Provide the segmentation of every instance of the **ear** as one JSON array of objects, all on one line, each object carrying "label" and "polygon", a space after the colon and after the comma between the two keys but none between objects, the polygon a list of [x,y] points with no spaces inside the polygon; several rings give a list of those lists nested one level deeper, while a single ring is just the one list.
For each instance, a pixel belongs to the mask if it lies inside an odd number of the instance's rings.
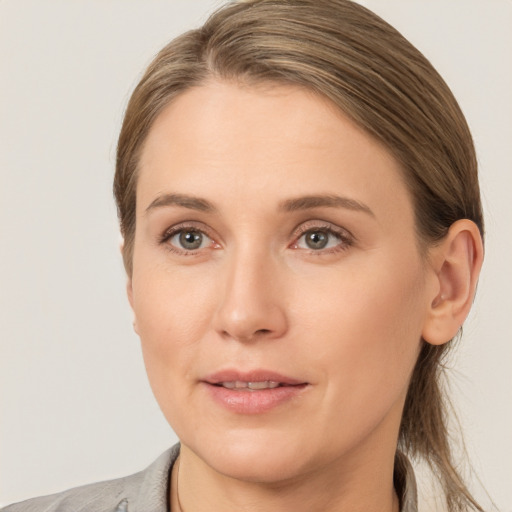
[{"label": "ear", "polygon": [[137,335],[139,334],[137,324],[137,318],[135,313],[134,304],[133,291],[132,280],[131,276],[127,278],[126,288],[128,300],[130,304],[133,314],[134,314],[133,327]]},{"label": "ear", "polygon": [[[127,277],[126,288],[127,295],[130,306],[134,315],[133,327],[135,332],[139,335],[138,331],[135,314],[134,306],[133,291],[132,278],[129,274]],[[124,250],[124,240],[123,240],[120,245],[120,251],[122,256],[123,256]]]},{"label": "ear", "polygon": [[429,257],[432,266],[434,283],[433,292],[430,297],[426,320],[422,332],[423,339],[433,345],[441,345],[454,338],[469,313],[475,293],[479,275],[483,260],[483,244],[479,230],[475,223],[467,219],[461,219],[452,225],[442,242],[430,250]]}]

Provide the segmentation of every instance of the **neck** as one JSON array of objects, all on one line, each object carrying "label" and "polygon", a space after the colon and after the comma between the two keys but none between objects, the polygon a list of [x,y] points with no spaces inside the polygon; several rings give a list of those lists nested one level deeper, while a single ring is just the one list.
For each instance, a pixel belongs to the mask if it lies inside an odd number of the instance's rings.
[{"label": "neck", "polygon": [[[180,456],[173,468],[171,483],[171,510],[181,512],[208,512],[213,509],[225,512],[260,512],[271,510],[278,512],[309,512],[313,510],[321,510],[325,512],[399,512],[399,501],[393,486],[393,465],[376,464],[374,452],[369,465],[358,464],[356,468],[352,465],[344,465],[333,463],[333,468],[321,468],[299,478],[287,481],[268,483],[242,481],[219,473],[207,465],[186,447],[182,445]],[[200,481],[200,490],[196,483]]]}]

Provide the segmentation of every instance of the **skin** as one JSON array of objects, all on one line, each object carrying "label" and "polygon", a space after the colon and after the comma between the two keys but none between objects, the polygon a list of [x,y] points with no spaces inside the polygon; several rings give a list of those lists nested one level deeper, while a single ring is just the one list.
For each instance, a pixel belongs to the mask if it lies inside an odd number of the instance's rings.
[{"label": "skin", "polygon": [[[420,252],[415,233],[412,203],[398,164],[388,151],[323,99],[293,86],[246,86],[212,81],[184,92],[161,113],[151,129],[141,155],[132,277],[128,279],[128,292],[151,386],[162,410],[181,441],[179,496],[184,510],[304,511],[317,510],[386,511],[399,510],[392,479],[398,429],[408,384],[419,351],[422,335],[436,344],[451,338],[446,317],[455,333],[469,307],[463,306],[454,320],[454,306],[443,316],[440,309],[465,286],[455,270],[473,242],[474,229],[464,223],[427,258]],[[272,370],[308,384],[297,397],[261,414],[240,414],[221,406],[205,391],[202,378],[223,368]],[[342,204],[283,210],[283,203],[307,196],[333,196],[349,198]],[[199,249],[186,251],[180,243],[180,232],[203,233]],[[326,249],[308,247],[305,233],[328,236]],[[182,200],[184,195],[208,201],[213,209],[205,211],[203,203]],[[178,204],[162,197],[180,194]],[[174,484],[171,504],[177,508]],[[452,264],[447,266],[447,254],[453,254]],[[475,287],[465,287],[468,298]]]}]

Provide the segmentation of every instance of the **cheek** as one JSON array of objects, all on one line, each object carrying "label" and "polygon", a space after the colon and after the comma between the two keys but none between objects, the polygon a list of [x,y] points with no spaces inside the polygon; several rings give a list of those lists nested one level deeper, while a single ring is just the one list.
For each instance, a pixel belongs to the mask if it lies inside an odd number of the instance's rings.
[{"label": "cheek", "polygon": [[169,381],[189,372],[190,362],[197,354],[199,343],[209,328],[211,313],[215,306],[215,286],[206,272],[201,275],[181,270],[172,270],[140,262],[134,271],[133,280],[133,305],[138,333],[140,337],[145,364],[151,385],[158,399],[162,392],[170,392]]},{"label": "cheek", "polygon": [[[424,311],[424,280],[421,262],[412,256],[407,257],[398,255],[379,258],[354,259],[344,267],[320,274],[298,285],[293,294],[296,298],[297,305],[295,322],[312,332],[323,330],[329,332],[331,337],[338,337],[355,348],[376,345],[375,348],[390,349],[401,346],[412,338],[417,340],[421,334]],[[324,346],[320,340],[316,348]],[[339,344],[334,344],[333,349],[339,348]]]},{"label": "cheek", "polygon": [[422,306],[422,276],[420,266],[410,265],[377,265],[378,273],[369,268],[362,272],[347,274],[337,279],[333,276],[309,296],[301,308],[303,330],[315,333],[308,341],[308,352],[311,364],[321,370],[321,375],[327,383],[326,415],[333,413],[343,416],[359,411],[372,411],[376,418],[404,396],[420,348],[422,324],[424,313]]},{"label": "cheek", "polygon": [[146,262],[140,261],[134,270],[133,285],[134,310],[139,331],[144,342],[146,338],[150,341],[155,342],[157,336],[166,345],[170,342],[177,345],[193,343],[197,335],[204,327],[208,312],[214,305],[214,285],[211,273],[206,268],[199,272],[196,267],[185,267],[176,269],[164,264],[160,265],[150,261]]}]

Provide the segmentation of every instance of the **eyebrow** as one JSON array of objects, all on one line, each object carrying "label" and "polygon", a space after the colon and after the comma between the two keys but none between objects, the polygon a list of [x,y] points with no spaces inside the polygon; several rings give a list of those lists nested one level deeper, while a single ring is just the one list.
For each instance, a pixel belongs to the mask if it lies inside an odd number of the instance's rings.
[{"label": "eyebrow", "polygon": [[312,209],[321,207],[342,208],[362,212],[374,217],[376,216],[371,209],[365,204],[353,199],[335,195],[314,195],[310,196],[304,196],[283,201],[280,205],[280,209],[289,212]]},{"label": "eyebrow", "polygon": [[212,203],[204,199],[188,195],[175,193],[159,195],[155,200],[152,201],[145,211],[147,213],[156,208],[171,206],[177,206],[189,209],[205,212],[215,212],[216,210]]},{"label": "eyebrow", "polygon": [[[371,209],[365,204],[350,198],[334,195],[313,195],[311,196],[303,196],[286,200],[280,203],[279,210],[287,212],[299,211],[323,207],[340,208],[363,212],[375,217]],[[193,210],[211,213],[217,212],[217,208],[211,203],[208,200],[189,195],[176,193],[162,194],[152,201],[145,211],[147,213],[152,210],[160,207],[177,206]]]}]

